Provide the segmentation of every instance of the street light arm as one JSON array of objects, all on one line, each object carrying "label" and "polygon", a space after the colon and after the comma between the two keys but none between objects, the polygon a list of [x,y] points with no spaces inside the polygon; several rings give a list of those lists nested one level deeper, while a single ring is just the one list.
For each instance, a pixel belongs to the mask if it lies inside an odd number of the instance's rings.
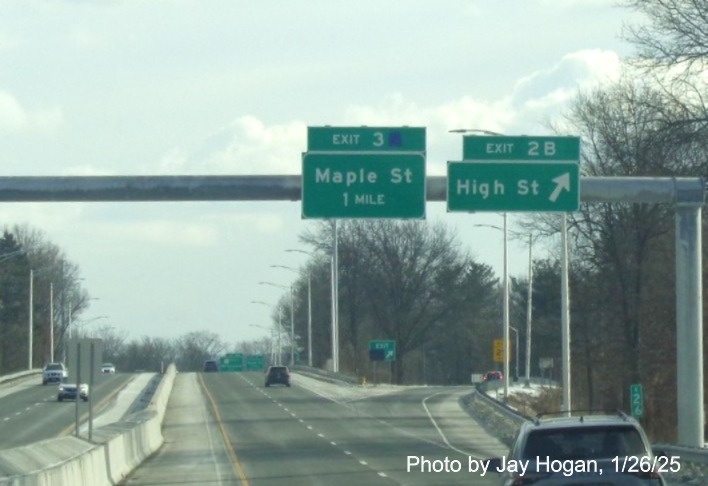
[{"label": "street light arm", "polygon": [[288,287],[278,284],[270,282],[258,282],[259,285],[268,285],[280,288],[284,290],[289,290],[289,287]]},{"label": "street light arm", "polygon": [[485,135],[500,136],[504,136],[503,134],[496,132],[483,129],[477,129],[474,128],[470,129],[454,129],[448,130],[448,133],[476,133]]},{"label": "street light arm", "polygon": [[298,274],[299,276],[300,272],[300,271],[291,267],[282,265],[270,265],[271,268],[279,268],[288,270]]},{"label": "street light arm", "polygon": [[306,250],[292,249],[286,249],[285,252],[293,252],[305,254],[311,256],[315,255],[311,252],[305,251]]}]

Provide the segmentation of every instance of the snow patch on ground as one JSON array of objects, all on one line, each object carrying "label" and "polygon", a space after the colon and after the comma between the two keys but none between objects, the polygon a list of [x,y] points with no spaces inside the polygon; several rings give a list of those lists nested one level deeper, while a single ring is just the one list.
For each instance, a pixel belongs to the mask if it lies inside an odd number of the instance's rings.
[{"label": "snow patch on ground", "polygon": [[422,388],[422,386],[409,386],[382,384],[368,385],[354,385],[342,382],[336,383],[329,382],[307,376],[296,372],[291,373],[291,380],[293,384],[304,388],[323,397],[338,403],[347,403],[372,397],[385,395],[399,392],[415,388]]}]

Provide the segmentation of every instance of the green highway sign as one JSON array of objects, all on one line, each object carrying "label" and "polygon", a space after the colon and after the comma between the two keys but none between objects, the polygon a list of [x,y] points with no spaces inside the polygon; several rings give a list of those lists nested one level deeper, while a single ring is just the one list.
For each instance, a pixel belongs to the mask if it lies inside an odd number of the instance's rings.
[{"label": "green highway sign", "polygon": [[643,392],[641,384],[631,384],[630,387],[630,396],[632,416],[638,419],[643,417]]},{"label": "green highway sign", "polygon": [[538,161],[579,161],[580,153],[580,137],[552,136],[472,136],[468,135],[463,137],[463,160],[503,160],[508,161],[515,160]]},{"label": "green highway sign", "polygon": [[466,212],[481,211],[508,212],[522,211],[545,212],[570,212],[578,210],[580,203],[579,178],[579,167],[577,163],[565,162],[534,163],[530,162],[448,162],[448,179],[447,196],[448,212]]},{"label": "green highway sign", "polygon": [[264,355],[246,355],[246,371],[254,371],[263,370],[265,366],[265,359]]},{"label": "green highway sign", "polygon": [[369,343],[369,348],[370,356],[373,360],[396,361],[396,342],[393,340],[371,340]]},{"label": "green highway sign", "polygon": [[240,353],[231,353],[220,357],[219,367],[219,371],[225,372],[230,371],[243,371],[243,355]]},{"label": "green highway sign", "polygon": [[308,152],[302,155],[302,218],[385,218],[420,219],[425,217],[425,156],[421,153],[338,153]]},{"label": "green highway sign", "polygon": [[424,127],[341,127],[323,126],[321,127],[308,127],[308,151],[317,151],[376,152],[389,151],[426,152],[426,133]]}]

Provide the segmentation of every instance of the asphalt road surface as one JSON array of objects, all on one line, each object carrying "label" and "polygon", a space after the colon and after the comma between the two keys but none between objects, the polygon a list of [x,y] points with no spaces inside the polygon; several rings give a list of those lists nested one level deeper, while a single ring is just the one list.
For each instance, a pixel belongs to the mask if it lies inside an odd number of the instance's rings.
[{"label": "asphalt road surface", "polygon": [[[497,485],[498,477],[490,473],[483,477],[479,472],[469,472],[469,461],[504,454],[506,449],[482,430],[456,403],[459,396],[471,392],[469,388],[445,387],[406,388],[376,397],[352,399],[329,399],[310,386],[305,378],[295,375],[292,387],[277,386],[263,387],[263,373],[178,374],[163,428],[166,442],[160,452],[135,471],[125,484],[201,484],[308,485],[472,484]],[[421,472],[420,461],[430,461],[430,467],[448,469],[460,466],[460,472]],[[189,408],[188,401],[209,411],[207,419],[198,408]]]},{"label": "asphalt road surface", "polygon": [[[0,449],[9,449],[70,433],[75,422],[75,400],[57,401],[58,384],[41,385],[41,374],[20,381],[0,387]],[[132,378],[133,374],[98,375],[91,394],[95,414],[99,411],[102,405]],[[79,417],[88,417],[88,403],[79,400]]]}]

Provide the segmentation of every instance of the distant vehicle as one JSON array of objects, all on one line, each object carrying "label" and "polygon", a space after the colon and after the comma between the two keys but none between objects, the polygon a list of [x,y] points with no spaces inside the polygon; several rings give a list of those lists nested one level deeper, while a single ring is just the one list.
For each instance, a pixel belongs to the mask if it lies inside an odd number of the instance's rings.
[{"label": "distant vehicle", "polygon": [[208,360],[204,362],[203,371],[206,372],[217,372],[219,371],[218,362],[214,360]]},{"label": "distant vehicle", "polygon": [[616,415],[587,415],[538,419],[522,424],[510,454],[505,458],[490,459],[489,471],[496,471],[509,464],[525,461],[528,466],[524,473],[507,470],[500,472],[501,485],[506,486],[531,484],[538,486],[567,484],[633,486],[662,486],[666,484],[660,472],[652,470],[652,464],[664,470],[676,470],[679,466],[666,456],[654,457],[650,444],[640,424],[634,419],[621,412]]},{"label": "distant vehicle", "polygon": [[490,371],[486,373],[485,373],[483,377],[483,381],[487,381],[502,380],[504,379],[503,373],[499,371]]},{"label": "distant vehicle", "polygon": [[101,367],[101,372],[105,374],[114,374],[116,371],[115,366],[111,363],[103,363]]},{"label": "distant vehicle", "polygon": [[89,397],[89,388],[87,384],[83,383],[78,386],[74,384],[64,382],[59,385],[58,390],[57,400],[60,402],[66,399],[70,399],[75,400],[81,398],[84,402],[88,401]]},{"label": "distant vehicle", "polygon": [[265,386],[268,387],[273,384],[282,384],[290,387],[290,376],[288,368],[285,366],[270,366],[267,371],[265,381]]},{"label": "distant vehicle", "polygon": [[59,383],[63,381],[68,376],[68,372],[66,366],[62,363],[56,362],[58,363],[49,363],[44,366],[42,373],[42,384],[45,385],[48,383]]}]

